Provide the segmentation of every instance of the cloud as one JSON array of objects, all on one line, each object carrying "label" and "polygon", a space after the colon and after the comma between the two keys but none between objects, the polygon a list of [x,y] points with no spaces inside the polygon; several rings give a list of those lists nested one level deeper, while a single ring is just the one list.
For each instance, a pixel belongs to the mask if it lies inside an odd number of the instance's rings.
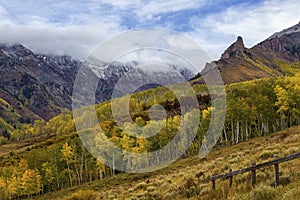
[{"label": "cloud", "polygon": [[150,1],[150,3],[146,4],[140,9],[136,11],[137,16],[139,16],[141,20],[142,19],[151,19],[154,17],[153,16],[165,13],[171,12],[175,12],[190,9],[196,9],[201,7],[207,4],[208,1],[204,0],[194,0],[196,1],[184,0],[168,1],[160,0],[156,0],[154,1]]},{"label": "cloud", "polygon": [[0,20],[1,18],[0,24],[11,24],[12,22],[8,19],[7,14],[8,16],[8,11],[4,7],[0,5]]},{"label": "cloud", "polygon": [[54,54],[63,55],[67,54],[81,59],[85,59],[88,54],[93,48],[106,39],[113,36],[118,33],[122,31],[118,25],[113,23],[97,23],[99,24],[81,25],[72,25],[65,27],[58,27],[51,25],[28,26],[20,25],[16,26],[4,25],[0,25],[1,34],[0,37],[0,42],[7,43],[20,43],[24,45],[35,52],[47,54]]},{"label": "cloud", "polygon": [[48,0],[42,1],[29,0],[24,4],[22,0],[6,1],[0,1],[0,42],[13,43],[20,42],[36,52],[55,54],[68,54],[82,59],[100,42],[124,31],[135,28],[154,27],[168,28],[179,31],[197,42],[203,49],[208,51],[212,58],[217,59],[220,55],[239,35],[243,36],[246,46],[250,47],[278,31],[298,23],[300,18],[300,2],[296,0],[270,0],[262,1],[252,0],[244,3],[235,1],[221,0],[214,1],[208,0],[177,0],[171,1],[155,0],[151,1],[141,0],[126,0],[122,1],[112,0],[92,0],[86,1],[56,0],[52,1]]},{"label": "cloud", "polygon": [[136,61],[140,64],[167,64],[165,63],[174,64],[177,66],[184,66],[195,74],[202,70],[207,62],[211,62],[211,60],[203,50],[192,40],[177,32],[158,28],[140,29],[126,32],[106,41],[98,46],[92,51],[87,60],[93,63],[95,61],[114,62],[112,61],[127,62]]},{"label": "cloud", "polygon": [[142,1],[138,0],[121,0],[123,1],[117,0],[103,0],[100,2],[112,5],[114,7],[116,7],[120,9],[128,9],[130,6],[130,8],[135,7],[141,6],[145,4]]},{"label": "cloud", "polygon": [[6,15],[7,14],[7,10],[2,6],[0,4],[0,15]]},{"label": "cloud", "polygon": [[4,3],[0,2],[0,43],[20,43],[37,53],[50,54],[56,54],[60,55],[67,54],[80,59],[84,59],[93,48],[103,41],[113,36],[118,33],[122,32],[127,29],[120,24],[120,16],[106,13],[111,11],[105,5],[97,3],[97,1],[90,1],[86,2],[82,1],[40,1],[28,0],[25,5],[19,0],[9,1]]},{"label": "cloud", "polygon": [[32,19],[35,19],[39,18],[41,22],[50,24],[54,24],[60,26],[72,25],[77,24],[86,24],[106,22],[115,22],[120,20],[119,14],[111,9],[107,4],[102,2],[92,0],[88,1],[84,1],[74,0],[75,1],[65,0],[62,1],[58,0],[49,0],[41,1],[29,0],[24,3],[20,0],[16,0],[12,1],[0,2],[0,5],[7,10],[8,14],[7,16],[14,24],[19,25],[32,25]]}]

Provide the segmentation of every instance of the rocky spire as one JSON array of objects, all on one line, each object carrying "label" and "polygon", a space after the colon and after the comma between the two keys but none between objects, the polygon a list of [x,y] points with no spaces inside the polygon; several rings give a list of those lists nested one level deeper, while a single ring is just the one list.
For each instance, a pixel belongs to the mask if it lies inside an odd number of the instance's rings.
[{"label": "rocky spire", "polygon": [[238,36],[237,40],[222,54],[221,59],[228,59],[228,58],[236,56],[242,53],[245,49],[244,42],[243,43],[243,38],[240,36]]}]

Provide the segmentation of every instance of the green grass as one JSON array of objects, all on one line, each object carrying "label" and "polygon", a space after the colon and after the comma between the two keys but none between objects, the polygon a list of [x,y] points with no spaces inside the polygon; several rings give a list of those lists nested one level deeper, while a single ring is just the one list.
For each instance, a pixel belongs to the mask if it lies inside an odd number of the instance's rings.
[{"label": "green grass", "polygon": [[0,125],[1,129],[5,129],[9,131],[13,130],[14,129],[12,125],[8,124],[4,119],[0,117]]},{"label": "green grass", "polygon": [[9,107],[10,107],[9,103],[3,99],[1,97],[0,100],[0,105],[2,105],[8,108]]},{"label": "green grass", "polygon": [[269,67],[264,64],[258,60],[256,59],[254,60],[249,58],[248,56],[244,55],[244,59],[248,62],[254,66],[255,66],[261,70],[267,73],[272,76],[275,76],[275,74],[273,70]]},{"label": "green grass", "polygon": [[55,134],[45,135],[35,136],[37,137],[27,139],[23,141],[5,144],[4,145],[0,145],[0,157],[4,158],[5,157],[9,158],[8,157],[13,153],[14,154],[21,153],[30,149],[42,147],[46,147],[52,144],[57,143],[68,138],[72,137],[76,137],[78,136],[77,133],[73,133],[71,134],[60,136],[55,136]]},{"label": "green grass", "polygon": [[5,130],[10,131],[14,130],[13,126],[12,124],[16,125],[20,125],[19,120],[21,117],[19,113],[6,101],[4,99],[0,98],[0,129],[2,130],[7,129]]},{"label": "green grass", "polygon": [[215,174],[226,173],[230,167],[234,170],[250,166],[252,162],[260,163],[270,159],[276,154],[281,157],[300,151],[300,125],[265,137],[257,138],[232,146],[228,146],[213,150],[206,158],[201,159],[197,156],[191,156],[178,160],[166,168],[151,173],[137,174],[133,174],[121,173],[109,178],[92,182],[79,186],[46,194],[35,198],[40,200],[53,199],[62,199],[71,195],[76,196],[76,193],[86,190],[94,191],[97,194],[95,199],[236,199],[267,198],[271,197],[277,199],[287,198],[291,200],[299,198],[300,178],[299,159],[280,164],[279,168],[281,174],[280,178],[285,181],[286,185],[273,189],[273,167],[268,167],[257,171],[257,186],[255,189],[251,188],[249,173],[238,175],[233,178],[233,187],[229,189],[228,180],[216,180],[216,190],[212,191],[209,179],[213,172]]},{"label": "green grass", "polygon": [[281,60],[275,60],[275,64],[279,66],[283,72],[284,72],[288,75],[295,75],[295,74],[300,72],[300,64],[299,60],[298,62],[291,63],[287,63]]}]

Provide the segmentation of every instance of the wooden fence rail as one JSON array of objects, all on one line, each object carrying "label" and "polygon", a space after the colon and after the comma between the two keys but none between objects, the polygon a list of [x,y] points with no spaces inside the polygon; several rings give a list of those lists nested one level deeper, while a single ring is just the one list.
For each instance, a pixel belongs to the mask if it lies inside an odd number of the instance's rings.
[{"label": "wooden fence rail", "polygon": [[256,182],[256,170],[261,168],[269,166],[274,165],[274,174],[275,188],[279,183],[279,163],[281,163],[300,158],[300,152],[287,156],[282,158],[278,158],[275,154],[274,157],[274,159],[270,161],[258,164],[255,163],[255,162],[249,167],[242,169],[234,171],[231,170],[233,169],[229,169],[229,172],[224,174],[218,175],[212,175],[211,177],[212,185],[212,189],[214,189],[216,188],[216,184],[215,183],[217,179],[225,179],[225,178],[229,179],[229,185],[231,188],[232,184],[232,180],[233,176],[245,173],[251,171],[251,182],[252,186],[255,186]]}]

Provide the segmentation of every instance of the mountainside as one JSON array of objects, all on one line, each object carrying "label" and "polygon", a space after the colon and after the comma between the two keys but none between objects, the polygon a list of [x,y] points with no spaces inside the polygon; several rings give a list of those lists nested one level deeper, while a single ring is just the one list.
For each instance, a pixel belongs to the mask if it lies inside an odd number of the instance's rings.
[{"label": "mountainside", "polygon": [[[192,78],[194,75],[189,69],[182,66],[177,66],[176,63],[168,64],[169,70],[159,68],[159,70],[150,72],[138,67],[139,63],[135,61],[123,63],[118,62],[108,63],[101,61],[91,59],[87,62],[80,61],[68,56],[54,56],[34,54],[34,53],[20,44],[12,45],[0,44],[0,71],[1,75],[0,84],[0,101],[6,103],[0,104],[0,116],[2,124],[10,124],[12,127],[25,122],[31,122],[37,119],[42,119],[47,120],[58,114],[66,108],[71,110],[73,84],[79,69],[84,66],[88,71],[89,79],[99,80],[96,92],[96,99],[97,103],[105,101],[110,99],[115,86],[122,76],[122,84],[153,82],[159,82],[165,85],[183,81]],[[236,41],[224,52],[219,60],[215,62],[222,75],[223,80],[225,84],[250,80],[258,78],[275,77],[294,74],[300,70],[300,23],[292,27],[276,33],[267,39],[251,48],[246,48],[243,41],[242,37],[238,37]],[[204,82],[200,75],[210,72],[210,65],[208,65],[190,82],[193,84]],[[146,89],[160,85],[155,83],[134,89],[137,91]],[[118,96],[130,91],[117,91]],[[7,127],[7,125],[0,125],[3,127]],[[126,72],[131,72],[124,76]]]},{"label": "mountainside", "polygon": [[[6,103],[10,108],[9,112],[6,112],[7,108],[1,104],[0,108],[2,111],[0,117],[13,126],[17,125],[24,122],[28,123],[38,119],[42,119],[47,120],[55,116],[61,112],[66,108],[71,110],[73,84],[79,69],[83,67],[88,71],[89,79],[99,80],[96,95],[97,102],[102,102],[110,99],[115,85],[124,74],[131,70],[131,81],[137,82],[145,81],[144,77],[149,73],[140,69],[134,69],[138,66],[137,62],[124,63],[116,62],[110,64],[100,61],[91,63],[81,61],[74,59],[69,56],[54,56],[34,54],[34,53],[20,44],[12,45],[0,44],[0,100]],[[164,80],[164,84],[170,84],[182,81],[182,77],[189,79],[195,75],[187,69],[173,65],[169,65],[171,70],[179,73],[169,73],[164,70],[154,72],[155,76],[160,80]],[[148,85],[145,89],[156,85]],[[169,79],[166,79],[166,73],[168,73]]]},{"label": "mountainside", "polygon": [[[220,71],[222,77],[225,84],[250,80],[258,78],[274,77],[294,74],[296,72],[300,70],[299,59],[300,61],[300,23],[290,28],[274,34],[274,35],[251,48],[245,48],[242,37],[239,36],[235,42],[224,52],[219,60],[214,62]],[[200,74],[206,74],[210,69],[209,64],[205,69],[192,80],[192,83],[203,83],[203,80]]]},{"label": "mountainside", "polygon": [[53,64],[54,63],[44,61],[43,58],[36,55],[21,45],[16,45],[12,46],[0,45],[0,69],[1,73],[0,90],[0,97],[9,103],[14,108],[16,112],[20,114],[24,120],[29,121],[42,118],[44,119],[48,119],[60,113],[61,108],[66,107],[70,100],[68,97],[71,91],[69,87],[70,85],[63,75]]}]

